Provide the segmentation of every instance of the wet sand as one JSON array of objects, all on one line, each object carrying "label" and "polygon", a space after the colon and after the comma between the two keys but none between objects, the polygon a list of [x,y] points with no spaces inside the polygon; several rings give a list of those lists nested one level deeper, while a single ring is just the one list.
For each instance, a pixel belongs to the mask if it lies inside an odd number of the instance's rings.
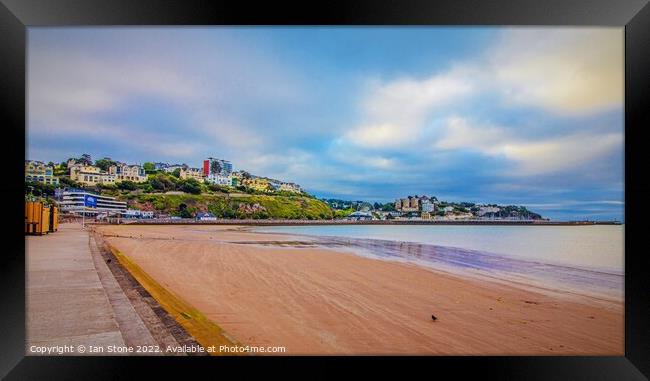
[{"label": "wet sand", "polygon": [[286,346],[286,354],[402,354],[485,355],[623,355],[624,322],[622,302],[533,288],[502,281],[498,282],[439,271],[410,264],[362,257],[334,248],[315,246],[307,238],[276,234],[253,233],[233,226],[95,226],[112,246],[128,256],[163,286],[198,309],[242,344],[261,346]]}]

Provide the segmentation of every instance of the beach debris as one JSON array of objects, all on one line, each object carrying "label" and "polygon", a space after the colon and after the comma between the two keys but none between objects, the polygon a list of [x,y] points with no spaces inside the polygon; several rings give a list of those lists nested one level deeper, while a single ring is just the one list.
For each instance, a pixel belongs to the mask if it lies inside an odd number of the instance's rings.
[{"label": "beach debris", "polygon": [[110,258],[106,260],[106,263],[110,263],[112,261]]},{"label": "beach debris", "polygon": [[524,303],[529,304],[537,304],[535,305],[539,304],[539,302],[524,300]]},{"label": "beach debris", "polygon": [[435,320],[436,322],[437,318],[436,316],[432,314],[431,317],[434,322]]}]

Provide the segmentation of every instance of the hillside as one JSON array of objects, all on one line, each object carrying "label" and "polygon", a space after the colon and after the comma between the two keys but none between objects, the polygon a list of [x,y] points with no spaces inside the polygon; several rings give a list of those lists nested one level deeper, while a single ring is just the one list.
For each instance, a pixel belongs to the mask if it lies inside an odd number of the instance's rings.
[{"label": "hillside", "polygon": [[168,214],[173,216],[192,217],[201,212],[209,212],[220,218],[287,219],[331,219],[333,215],[332,211],[327,204],[319,200],[304,196],[256,195],[242,194],[202,194],[198,195],[188,194],[130,194],[117,197],[128,202],[128,207],[143,210],[149,210]]}]

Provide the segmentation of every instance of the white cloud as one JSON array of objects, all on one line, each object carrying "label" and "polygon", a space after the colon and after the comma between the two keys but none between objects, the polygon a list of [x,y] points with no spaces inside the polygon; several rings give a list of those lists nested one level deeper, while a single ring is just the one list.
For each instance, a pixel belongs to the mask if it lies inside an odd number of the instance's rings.
[{"label": "white cloud", "polygon": [[426,118],[437,109],[462,98],[472,93],[472,84],[461,76],[461,71],[451,71],[444,74],[436,75],[421,81],[410,78],[404,78],[384,83],[376,83],[371,86],[368,97],[362,103],[363,122],[358,126],[353,128],[344,136],[344,140],[348,140],[359,146],[373,148],[400,147],[414,143],[419,140]]},{"label": "white cloud", "polygon": [[134,97],[143,96],[180,103],[184,103],[201,97],[203,93],[192,77],[182,76],[177,68],[169,67],[150,59],[141,60],[135,63],[124,59],[109,59],[73,54],[62,55],[58,52],[30,50],[28,84],[29,122],[49,124],[58,119],[65,121],[71,117],[90,116],[100,112],[110,111],[126,106],[128,101],[132,101]]},{"label": "white cloud", "polygon": [[[492,95],[495,101],[501,99],[504,105],[514,106],[527,105],[538,107],[555,114],[579,115],[623,106],[623,40],[622,29],[604,28],[516,28],[504,30],[491,46],[473,61],[456,63],[448,71],[433,75],[425,79],[403,78],[385,82],[376,82],[360,102],[361,122],[349,130],[341,139],[366,148],[407,148],[427,137],[424,133],[430,126],[431,119],[460,106],[472,95]],[[476,139],[489,140],[490,131],[485,131]]]},{"label": "white cloud", "polygon": [[512,103],[539,106],[551,112],[565,114],[587,113],[609,108],[621,107],[623,103],[623,61],[624,57],[623,42],[623,28],[517,28],[504,31],[487,55],[487,72],[494,81],[494,86],[502,92],[505,100]]},{"label": "white cloud", "polygon": [[469,148],[490,153],[498,145],[502,143],[507,137],[503,128],[490,125],[471,126],[466,119],[456,116],[448,118],[445,125],[446,133],[435,143],[435,147],[441,149],[462,149]]},{"label": "white cloud", "polygon": [[447,121],[445,135],[434,144],[434,148],[443,150],[462,149],[474,150],[483,154],[498,157],[503,157],[514,162],[516,168],[508,174],[519,176],[530,176],[543,174],[554,173],[578,167],[596,158],[622,147],[623,139],[622,133],[613,133],[597,135],[581,133],[577,133],[549,138],[540,139],[513,137],[506,128],[490,125],[471,124],[465,118],[453,117]]},{"label": "white cloud", "polygon": [[468,108],[476,95],[490,100],[502,107],[516,109],[522,106],[536,107],[553,116],[569,116],[578,118],[607,110],[621,109],[623,102],[623,34],[621,28],[510,28],[499,32],[498,37],[471,61],[456,62],[451,68],[422,79],[404,78],[374,83],[359,104],[360,122],[339,138],[337,146],[349,145],[356,146],[359,150],[350,160],[370,168],[375,164],[369,158],[377,155],[377,149],[387,149],[393,152],[410,153],[424,146],[446,151],[468,149],[485,155],[506,159],[513,164],[507,175],[532,176],[555,173],[577,168],[621,147],[623,143],[623,133],[595,133],[589,124],[578,122],[553,136],[535,137],[520,127],[514,135],[512,129],[480,120],[447,116],[473,114]]}]

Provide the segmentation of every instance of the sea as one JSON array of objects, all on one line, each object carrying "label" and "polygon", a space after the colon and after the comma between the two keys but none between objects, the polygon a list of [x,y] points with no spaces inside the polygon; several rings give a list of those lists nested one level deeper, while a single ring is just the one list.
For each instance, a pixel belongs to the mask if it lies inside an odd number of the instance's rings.
[{"label": "sea", "polygon": [[618,225],[543,226],[481,225],[321,225],[299,226],[274,226],[254,228],[256,232],[279,233],[309,237],[317,244],[330,247],[344,248],[358,255],[403,262],[450,271],[469,270],[498,279],[547,288],[617,299],[623,299],[624,277],[624,224]]}]

